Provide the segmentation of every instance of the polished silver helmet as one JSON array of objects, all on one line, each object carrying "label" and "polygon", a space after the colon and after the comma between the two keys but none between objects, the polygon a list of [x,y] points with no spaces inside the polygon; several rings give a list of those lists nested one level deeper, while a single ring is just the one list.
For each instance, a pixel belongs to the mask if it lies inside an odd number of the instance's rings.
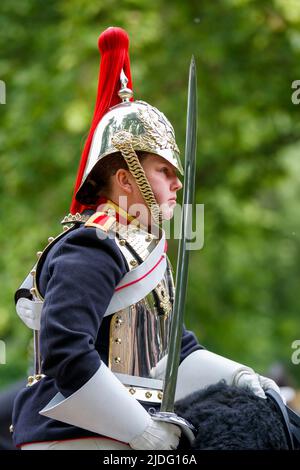
[{"label": "polished silver helmet", "polygon": [[[130,101],[133,92],[127,88],[127,79],[123,71],[120,78],[122,86],[119,93],[123,102],[109,109],[99,123],[94,133],[82,181],[75,198],[82,203],[92,203],[91,192],[87,190],[89,185],[95,186],[93,179],[93,173],[103,158],[120,151],[124,158],[130,171],[135,178],[145,200],[152,212],[156,212],[156,216],[158,216],[155,199],[148,181],[137,156],[136,151],[141,151],[158,155],[170,162],[182,175],[183,173],[179,150],[175,140],[174,129],[164,114],[154,107],[143,101]],[[94,189],[92,193],[96,199],[97,194]]]}]

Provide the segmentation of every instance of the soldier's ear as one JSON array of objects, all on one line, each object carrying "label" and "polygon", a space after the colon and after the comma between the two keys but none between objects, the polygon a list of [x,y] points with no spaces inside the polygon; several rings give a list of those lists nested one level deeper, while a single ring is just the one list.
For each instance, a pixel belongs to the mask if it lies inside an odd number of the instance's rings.
[{"label": "soldier's ear", "polygon": [[133,185],[132,187],[133,180],[131,175],[129,171],[124,169],[118,169],[114,176],[115,182],[121,190],[128,194],[131,194],[133,190]]}]

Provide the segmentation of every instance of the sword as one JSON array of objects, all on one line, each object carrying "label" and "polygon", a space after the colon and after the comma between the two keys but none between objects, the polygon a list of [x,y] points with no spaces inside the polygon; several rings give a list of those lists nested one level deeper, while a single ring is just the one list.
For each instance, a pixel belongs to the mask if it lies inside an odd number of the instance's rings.
[{"label": "sword", "polygon": [[192,206],[194,201],[195,185],[196,152],[197,130],[197,95],[196,66],[194,58],[192,55],[189,71],[187,110],[186,139],[185,152],[185,174],[183,196],[183,205],[181,223],[181,235],[179,243],[176,276],[176,285],[175,296],[169,340],[169,346],[163,392],[163,397],[160,412],[152,414],[153,419],[171,422],[180,426],[191,442],[194,437],[191,425],[174,413],[175,394],[180,356],[186,295],[187,287],[188,273],[189,251],[186,246],[188,238],[192,232]]}]

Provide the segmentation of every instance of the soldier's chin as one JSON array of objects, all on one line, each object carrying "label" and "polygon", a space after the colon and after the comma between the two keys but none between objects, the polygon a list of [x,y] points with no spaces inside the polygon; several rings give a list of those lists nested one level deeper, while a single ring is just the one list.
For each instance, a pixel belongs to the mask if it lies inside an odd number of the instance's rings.
[{"label": "soldier's chin", "polygon": [[173,218],[174,212],[174,208],[176,204],[174,204],[174,206],[163,207],[161,208],[162,218],[164,220],[169,220]]}]

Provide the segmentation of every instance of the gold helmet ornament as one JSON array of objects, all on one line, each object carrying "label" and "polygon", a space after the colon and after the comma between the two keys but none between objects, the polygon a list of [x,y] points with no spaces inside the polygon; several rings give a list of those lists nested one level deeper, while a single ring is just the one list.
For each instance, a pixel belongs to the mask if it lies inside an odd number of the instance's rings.
[{"label": "gold helmet ornament", "polygon": [[142,195],[156,223],[161,223],[161,214],[155,197],[136,152],[139,151],[156,154],[169,162],[183,175],[183,171],[179,155],[179,150],[176,144],[174,130],[167,118],[156,108],[143,101],[133,101],[133,94],[128,52],[129,40],[126,32],[120,28],[110,27],[100,35],[98,44],[102,58],[100,66],[98,93],[94,116],[89,134],[83,152],[78,172],[71,209],[71,213],[80,212],[86,208],[97,204],[100,189],[97,185],[97,179],[96,175],[101,167],[102,160],[117,152],[121,153],[127,164],[129,170],[134,177]]}]

